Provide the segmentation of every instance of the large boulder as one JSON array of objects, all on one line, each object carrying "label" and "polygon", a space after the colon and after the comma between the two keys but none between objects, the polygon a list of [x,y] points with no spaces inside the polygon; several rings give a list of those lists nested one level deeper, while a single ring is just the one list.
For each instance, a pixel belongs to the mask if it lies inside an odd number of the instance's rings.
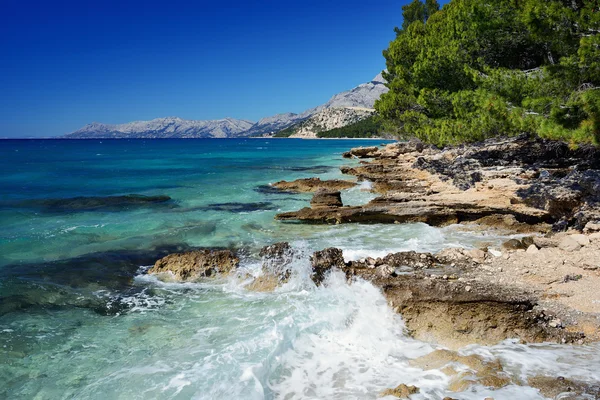
[{"label": "large boulder", "polygon": [[150,274],[155,274],[160,276],[164,279],[178,281],[194,281],[206,278],[220,276],[226,276],[235,270],[239,264],[239,259],[229,250],[202,250],[191,252],[171,254],[157,261],[153,267],[147,272]]},{"label": "large boulder", "polygon": [[326,274],[333,268],[343,268],[347,266],[344,259],[342,250],[337,248],[328,248],[323,250],[315,252],[311,257],[311,263],[313,271],[312,280],[319,286],[325,278]]},{"label": "large boulder", "polygon": [[338,207],[342,207],[343,205],[341,197],[341,193],[338,191],[332,191],[325,189],[319,189],[314,195],[310,202],[312,208]]}]

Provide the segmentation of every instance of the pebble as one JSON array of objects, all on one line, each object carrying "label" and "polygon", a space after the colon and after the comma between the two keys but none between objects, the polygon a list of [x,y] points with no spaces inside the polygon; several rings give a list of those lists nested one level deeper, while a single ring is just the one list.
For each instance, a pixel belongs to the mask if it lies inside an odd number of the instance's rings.
[{"label": "pebble", "polygon": [[538,254],[539,252],[539,250],[535,244],[532,244],[527,248],[526,253],[531,254]]},{"label": "pebble", "polygon": [[466,287],[465,285],[465,290],[466,292],[470,292],[472,289],[472,287],[468,285]]}]

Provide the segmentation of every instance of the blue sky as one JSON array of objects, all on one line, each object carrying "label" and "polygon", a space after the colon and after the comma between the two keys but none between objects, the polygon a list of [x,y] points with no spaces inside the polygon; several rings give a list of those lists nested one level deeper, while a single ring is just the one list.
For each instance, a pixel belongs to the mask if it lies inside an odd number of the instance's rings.
[{"label": "blue sky", "polygon": [[381,52],[394,37],[393,27],[401,25],[401,8],[408,0],[370,2],[349,0],[287,2],[271,1],[119,1],[105,0],[83,1],[49,1],[3,0],[0,25],[0,137],[44,137],[65,134],[91,122],[120,123],[175,115],[187,119],[214,119],[230,117],[252,120],[282,112],[299,112],[327,101],[331,95],[370,80],[386,66]]}]

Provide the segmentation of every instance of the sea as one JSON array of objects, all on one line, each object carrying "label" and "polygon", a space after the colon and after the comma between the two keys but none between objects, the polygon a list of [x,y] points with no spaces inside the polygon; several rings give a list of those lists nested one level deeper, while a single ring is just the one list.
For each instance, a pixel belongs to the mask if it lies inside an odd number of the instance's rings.
[{"label": "sea", "polygon": [[[329,247],[342,248],[346,261],[408,250],[435,252],[448,247],[497,246],[507,238],[494,233],[469,231],[460,226],[437,228],[423,224],[315,225],[275,221],[275,214],[308,206],[310,194],[280,193],[269,185],[274,182],[315,176],[324,179],[354,179],[340,173],[339,166],[359,163],[341,157],[351,147],[381,145],[386,141],[342,140],[238,139],[130,140],[0,140],[0,399],[377,399],[381,391],[404,383],[421,388],[411,399],[441,399],[447,396],[463,399],[544,399],[535,388],[513,384],[494,391],[479,384],[461,393],[448,392],[449,378],[438,370],[425,371],[408,365],[410,360],[443,347],[410,338],[401,316],[393,311],[378,288],[365,281],[347,282],[342,274],[334,272],[317,288],[310,278],[310,253]],[[247,279],[236,277],[196,283],[165,283],[145,273],[152,264],[165,254],[197,248],[228,248],[238,253],[246,277],[261,275],[259,252],[263,246],[288,241],[297,252],[291,279],[273,292],[261,293],[246,290]],[[516,338],[493,346],[468,345],[459,352],[499,360],[516,383],[535,375],[561,376],[588,381],[600,382],[600,348],[596,345],[521,344]],[[344,205],[359,205],[375,197],[366,181],[342,193]]]}]

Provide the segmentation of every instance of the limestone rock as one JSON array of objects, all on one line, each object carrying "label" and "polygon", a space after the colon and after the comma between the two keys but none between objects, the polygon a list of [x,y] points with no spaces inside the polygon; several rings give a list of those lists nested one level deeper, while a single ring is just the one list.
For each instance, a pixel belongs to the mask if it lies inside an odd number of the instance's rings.
[{"label": "limestone rock", "polygon": [[171,254],[157,261],[147,273],[160,275],[165,278],[177,281],[192,281],[204,278],[213,277],[220,275],[227,275],[236,269],[239,264],[239,259],[229,250],[204,250],[181,253]]},{"label": "limestone rock", "polygon": [[472,249],[467,252],[467,255],[472,258],[475,262],[479,263],[483,263],[485,260],[486,253],[483,251],[479,249]]},{"label": "limestone rock", "polygon": [[579,250],[582,247],[581,244],[571,237],[567,236],[562,238],[559,242],[558,247],[563,250],[565,251],[569,251],[570,252]]},{"label": "limestone rock", "polygon": [[333,268],[344,268],[346,265],[343,255],[342,250],[335,248],[329,248],[315,252],[311,257],[311,263],[313,271],[312,280],[319,286],[325,278],[326,274]]},{"label": "limestone rock", "polygon": [[596,232],[594,233],[593,233],[588,237],[590,241],[596,241],[600,240],[600,232]]},{"label": "limestone rock", "polygon": [[535,244],[533,244],[529,246],[526,251],[529,255],[530,254],[534,255],[539,253],[539,250]]},{"label": "limestone rock", "polygon": [[282,242],[263,247],[258,255],[262,258],[262,268],[261,275],[256,278],[250,284],[246,286],[246,290],[265,292],[274,290],[275,288],[288,281],[291,274],[290,265],[294,261],[295,252],[288,242]]},{"label": "limestone rock", "polygon": [[407,399],[410,395],[414,394],[419,393],[419,388],[415,386],[409,386],[405,384],[401,384],[393,389],[387,389],[383,391],[380,395],[380,397],[390,396],[394,396],[398,398]]},{"label": "limestone rock", "polygon": [[350,188],[356,185],[354,182],[342,180],[322,180],[319,178],[304,178],[289,182],[287,181],[280,181],[273,184],[271,186],[283,191],[302,193],[315,192],[321,189],[336,191]]},{"label": "limestone rock", "polygon": [[515,239],[511,239],[503,243],[503,248],[507,249],[508,250],[516,250],[525,249],[527,248],[521,240]]},{"label": "limestone rock", "polygon": [[588,222],[585,226],[584,230],[587,232],[596,232],[600,231],[600,223]]},{"label": "limestone rock", "polygon": [[539,248],[545,248],[558,247],[559,243],[558,241],[552,238],[550,238],[534,236],[533,239],[533,244],[534,244]]},{"label": "limestone rock", "polygon": [[343,154],[344,159],[345,158],[350,158],[354,157],[361,158],[368,158],[376,156],[379,152],[379,148],[375,146],[371,146],[373,147],[362,147],[354,148],[347,152]]},{"label": "limestone rock", "polygon": [[[531,386],[539,389],[543,396],[549,398],[559,398],[558,396],[564,393],[567,393],[573,395],[573,397],[559,397],[561,398],[600,398],[600,385],[597,383],[593,384],[585,382],[569,379],[562,377],[536,376],[529,378],[527,383]],[[586,397],[582,396],[587,395]]]},{"label": "limestone rock", "polygon": [[579,245],[584,246],[588,245],[590,244],[590,240],[586,235],[582,234],[575,234],[568,236],[572,239],[576,241]]},{"label": "limestone rock", "polygon": [[[434,369],[441,369],[445,373],[452,376],[449,386],[449,390],[455,392],[462,392],[474,385],[481,385],[494,388],[500,388],[511,383],[510,379],[504,372],[501,364],[497,361],[488,361],[477,355],[461,355],[454,351],[446,350],[437,350],[427,355],[410,361],[410,365],[427,370]],[[463,364],[470,369],[459,374],[454,368],[441,368],[455,363]]]},{"label": "limestone rock", "polygon": [[325,189],[319,189],[313,196],[310,203],[312,208],[342,207],[343,205],[341,197],[341,193],[338,191],[333,191]]}]

